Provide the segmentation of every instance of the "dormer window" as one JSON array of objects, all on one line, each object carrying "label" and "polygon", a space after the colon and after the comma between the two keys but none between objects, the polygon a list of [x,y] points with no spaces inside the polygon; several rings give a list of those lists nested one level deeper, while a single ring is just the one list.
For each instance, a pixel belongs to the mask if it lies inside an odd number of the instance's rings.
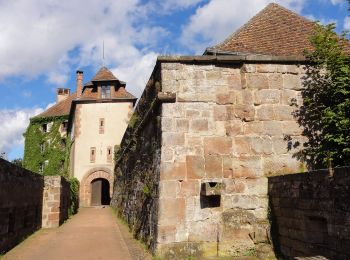
[{"label": "dormer window", "polygon": [[109,98],[111,97],[110,92],[111,94],[110,86],[101,86],[101,98],[104,99]]}]

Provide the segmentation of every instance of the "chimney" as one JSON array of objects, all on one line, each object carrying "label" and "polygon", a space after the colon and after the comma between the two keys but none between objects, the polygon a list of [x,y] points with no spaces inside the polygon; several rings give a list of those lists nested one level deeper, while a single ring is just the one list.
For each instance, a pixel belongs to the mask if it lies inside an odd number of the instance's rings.
[{"label": "chimney", "polygon": [[56,103],[58,103],[66,99],[70,94],[70,89],[64,88],[57,88]]},{"label": "chimney", "polygon": [[77,79],[76,86],[77,98],[79,98],[81,96],[83,87],[83,71],[77,70],[76,73],[76,81]]}]

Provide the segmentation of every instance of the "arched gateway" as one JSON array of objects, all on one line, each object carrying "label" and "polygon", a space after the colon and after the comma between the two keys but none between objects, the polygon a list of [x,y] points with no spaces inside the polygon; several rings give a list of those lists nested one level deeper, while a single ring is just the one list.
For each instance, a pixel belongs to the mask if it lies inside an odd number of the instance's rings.
[{"label": "arched gateway", "polygon": [[82,179],[80,185],[80,206],[92,206],[105,205],[109,205],[110,199],[112,195],[113,189],[113,175],[111,171],[107,168],[94,168],[86,173]]}]

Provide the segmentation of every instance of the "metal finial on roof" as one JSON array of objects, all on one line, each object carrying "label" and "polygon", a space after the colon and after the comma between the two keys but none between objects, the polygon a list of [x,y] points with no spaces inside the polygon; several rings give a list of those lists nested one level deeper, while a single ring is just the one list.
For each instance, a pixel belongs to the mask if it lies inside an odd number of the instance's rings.
[{"label": "metal finial on roof", "polygon": [[104,41],[103,39],[103,44],[102,57],[102,66],[105,66],[104,51]]}]

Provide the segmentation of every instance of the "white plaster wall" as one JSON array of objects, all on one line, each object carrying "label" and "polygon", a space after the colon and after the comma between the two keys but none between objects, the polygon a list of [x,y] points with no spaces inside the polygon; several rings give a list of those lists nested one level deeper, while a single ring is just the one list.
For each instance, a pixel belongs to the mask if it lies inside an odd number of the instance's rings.
[{"label": "white plaster wall", "polygon": [[[89,170],[96,167],[105,167],[113,171],[114,167],[114,162],[110,163],[107,162],[107,147],[111,145],[114,153],[114,146],[119,145],[126,130],[133,103],[129,102],[122,103],[104,103],[82,104],[80,114],[80,134],[75,138],[73,175],[80,181]],[[90,147],[96,147],[95,163],[90,163]],[[104,118],[105,123],[104,134],[99,133],[99,118]]]}]

